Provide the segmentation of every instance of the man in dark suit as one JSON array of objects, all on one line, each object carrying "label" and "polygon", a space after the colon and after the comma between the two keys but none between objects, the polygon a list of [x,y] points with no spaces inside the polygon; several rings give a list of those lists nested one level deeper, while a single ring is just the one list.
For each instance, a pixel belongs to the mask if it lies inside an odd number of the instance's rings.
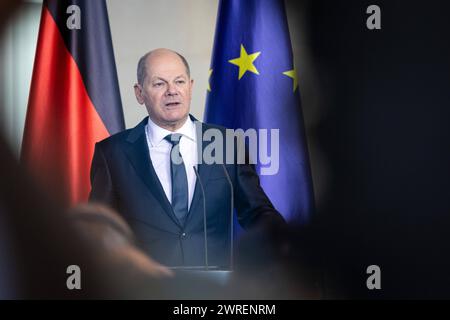
[{"label": "man in dark suit", "polygon": [[[146,54],[139,61],[137,74],[138,82],[134,88],[138,102],[145,105],[149,116],[135,127],[112,136],[96,144],[91,171],[92,189],[89,200],[106,203],[121,213],[130,225],[144,250],[156,260],[168,266],[202,266],[206,264],[205,240],[207,244],[208,261],[209,266],[230,267],[230,237],[232,193],[239,223],[246,229],[260,225],[284,224],[284,220],[275,209],[259,184],[259,179],[253,165],[247,164],[226,164],[220,163],[206,164],[201,158],[206,144],[202,138],[205,131],[212,128],[219,130],[225,137],[225,128],[201,123],[189,114],[193,83],[188,64],[180,54],[167,49],[157,49]],[[207,217],[205,228],[204,211]],[[203,234],[206,228],[208,237]]]}]

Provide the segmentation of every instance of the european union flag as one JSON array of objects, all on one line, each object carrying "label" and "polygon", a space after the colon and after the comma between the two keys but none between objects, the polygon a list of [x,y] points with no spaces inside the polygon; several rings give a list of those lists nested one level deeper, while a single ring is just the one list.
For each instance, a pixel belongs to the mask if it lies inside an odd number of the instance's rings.
[{"label": "european union flag", "polygon": [[[279,153],[279,169],[276,175],[260,175],[261,183],[265,191],[277,209],[289,221],[305,222],[309,220],[313,209],[313,195],[310,169],[299,94],[297,71],[294,63],[285,9],[283,0],[220,0],[210,76],[206,107],[205,121],[234,129],[241,128],[245,130],[250,128],[261,129],[279,129],[280,146]],[[262,166],[257,163],[258,172]]]}]

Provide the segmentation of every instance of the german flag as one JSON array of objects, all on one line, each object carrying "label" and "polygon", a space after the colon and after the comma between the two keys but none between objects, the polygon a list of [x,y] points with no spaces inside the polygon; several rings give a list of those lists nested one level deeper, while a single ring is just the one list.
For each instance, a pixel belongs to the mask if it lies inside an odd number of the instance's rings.
[{"label": "german flag", "polygon": [[90,188],[89,174],[95,143],[125,128],[106,5],[105,0],[48,0],[43,2],[43,6],[26,120],[22,148],[21,160],[43,187],[51,191],[56,191],[62,203],[69,206],[88,199]]}]

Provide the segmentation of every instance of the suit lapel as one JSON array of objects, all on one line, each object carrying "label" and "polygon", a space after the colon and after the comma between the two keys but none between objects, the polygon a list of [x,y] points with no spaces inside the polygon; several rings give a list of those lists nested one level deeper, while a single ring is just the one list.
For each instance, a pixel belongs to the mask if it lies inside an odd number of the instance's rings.
[{"label": "suit lapel", "polygon": [[145,127],[148,117],[131,130],[127,140],[130,145],[125,151],[126,155],[136,171],[138,176],[140,177],[159,203],[163,209],[174,222],[181,228],[180,221],[176,218],[171,205],[167,198],[162,186],[152,164],[150,157],[145,131]]}]

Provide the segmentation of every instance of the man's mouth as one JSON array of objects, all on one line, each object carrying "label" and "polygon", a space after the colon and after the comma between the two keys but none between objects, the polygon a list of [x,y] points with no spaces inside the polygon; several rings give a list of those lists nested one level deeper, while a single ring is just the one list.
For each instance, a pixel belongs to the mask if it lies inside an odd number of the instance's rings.
[{"label": "man's mouth", "polygon": [[164,105],[167,107],[173,107],[177,106],[181,104],[180,102],[169,102]]}]

